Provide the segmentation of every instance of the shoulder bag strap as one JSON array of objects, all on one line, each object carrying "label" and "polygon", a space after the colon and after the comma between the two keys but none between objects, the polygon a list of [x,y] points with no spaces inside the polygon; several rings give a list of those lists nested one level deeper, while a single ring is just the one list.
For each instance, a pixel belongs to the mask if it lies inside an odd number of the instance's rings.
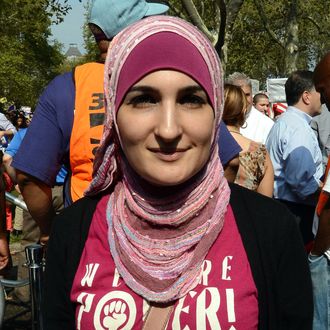
[{"label": "shoulder bag strap", "polygon": [[150,308],[143,325],[142,330],[165,330],[170,317],[171,313],[173,310],[175,302],[174,302],[169,305],[163,306],[158,306],[152,305]]}]

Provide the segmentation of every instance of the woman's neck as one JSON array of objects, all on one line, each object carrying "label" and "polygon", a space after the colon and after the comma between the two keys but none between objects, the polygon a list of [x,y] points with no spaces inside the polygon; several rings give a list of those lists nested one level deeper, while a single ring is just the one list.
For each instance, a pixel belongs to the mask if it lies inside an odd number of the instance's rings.
[{"label": "woman's neck", "polygon": [[240,128],[236,126],[228,125],[227,126],[228,131],[232,133],[236,133],[240,134]]}]

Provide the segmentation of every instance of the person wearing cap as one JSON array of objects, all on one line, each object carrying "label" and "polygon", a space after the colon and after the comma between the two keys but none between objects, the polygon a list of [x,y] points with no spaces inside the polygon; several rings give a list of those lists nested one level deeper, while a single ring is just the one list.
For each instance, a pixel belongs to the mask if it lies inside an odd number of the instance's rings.
[{"label": "person wearing cap", "polygon": [[78,66],[71,72],[65,73],[54,78],[45,89],[40,98],[27,134],[12,163],[17,172],[17,179],[25,201],[32,216],[40,227],[42,238],[46,241],[49,233],[51,220],[55,214],[52,204],[51,188],[55,183],[57,173],[63,164],[70,169],[68,181],[65,187],[64,201],[65,207],[80,198],[91,179],[92,164],[95,151],[98,147],[103,129],[104,108],[103,89],[103,81],[104,59],[111,40],[117,33],[128,25],[146,16],[165,13],[168,9],[166,5],[151,3],[141,0],[127,0],[123,1],[105,0],[93,0],[89,14],[89,25],[94,35],[100,51],[100,63],[88,63]]},{"label": "person wearing cap", "polygon": [[[65,207],[81,198],[92,177],[92,165],[95,153],[99,145],[103,129],[104,109],[103,82],[104,59],[109,45],[113,37],[120,31],[130,24],[147,16],[165,13],[169,9],[166,5],[147,2],[143,0],[128,0],[124,1],[104,0],[94,0],[89,14],[89,27],[94,35],[100,51],[100,63],[89,63],[76,67],[73,72],[63,74],[57,77],[50,83],[41,96],[32,122],[20,149],[13,160],[13,166],[18,172],[17,178],[26,203],[31,213],[38,224],[46,242],[50,229],[50,224],[54,214],[51,204],[50,188],[54,183],[56,174],[63,162],[71,171],[65,187]],[[230,153],[223,152],[227,163],[240,152],[239,146],[231,141]]]}]

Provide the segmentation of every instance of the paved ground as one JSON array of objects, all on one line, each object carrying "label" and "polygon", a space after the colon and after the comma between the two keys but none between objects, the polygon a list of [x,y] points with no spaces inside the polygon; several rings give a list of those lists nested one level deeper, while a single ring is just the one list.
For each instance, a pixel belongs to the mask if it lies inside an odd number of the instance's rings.
[{"label": "paved ground", "polygon": [[[5,292],[8,293],[6,300],[5,309],[4,325],[3,325],[2,329],[7,330],[14,330],[25,329],[27,330],[32,328],[31,323],[31,313],[28,311],[26,303],[25,305],[20,302],[16,299],[12,297],[11,288]],[[12,257],[13,267],[7,275],[5,275],[6,278],[15,279],[17,278],[18,253],[22,249],[19,240],[15,239],[10,245],[10,249]],[[14,316],[21,314],[18,318],[14,318]]]}]

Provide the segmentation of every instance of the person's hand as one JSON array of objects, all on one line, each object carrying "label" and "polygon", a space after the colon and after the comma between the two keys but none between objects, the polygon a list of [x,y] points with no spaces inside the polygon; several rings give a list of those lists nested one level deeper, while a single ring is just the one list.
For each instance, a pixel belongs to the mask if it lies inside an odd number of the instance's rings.
[{"label": "person's hand", "polygon": [[4,135],[5,137],[5,132],[4,131],[0,131],[0,137],[1,139]]},{"label": "person's hand", "polygon": [[1,233],[0,236],[0,270],[4,268],[8,265],[10,255],[9,246],[6,235],[6,233]]},{"label": "person's hand", "polygon": [[21,194],[21,192],[18,184],[15,185],[15,190],[19,193]]},{"label": "person's hand", "polygon": [[45,246],[43,247],[47,247],[48,242],[49,238],[49,235],[41,234],[40,239],[40,245]]}]

